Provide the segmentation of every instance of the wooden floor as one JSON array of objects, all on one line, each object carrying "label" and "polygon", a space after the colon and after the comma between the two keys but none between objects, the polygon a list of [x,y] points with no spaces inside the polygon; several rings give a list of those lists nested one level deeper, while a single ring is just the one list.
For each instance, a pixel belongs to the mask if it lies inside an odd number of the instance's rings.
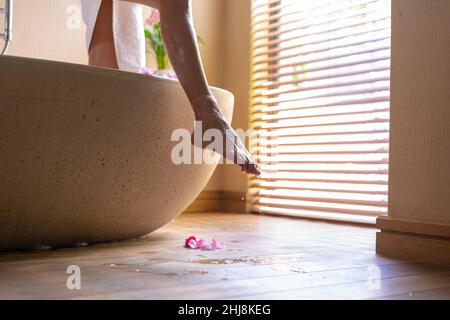
[{"label": "wooden floor", "polygon": [[[185,214],[162,229],[143,239],[98,245],[74,249],[0,254],[0,299],[177,299],[450,299],[450,268],[445,266],[399,261],[377,256],[374,252],[376,228],[304,220],[245,214],[215,214]],[[226,248],[212,252],[193,250],[183,248],[184,237],[194,234],[209,239],[214,237],[226,243]],[[69,265],[78,265],[81,270],[81,290],[67,290],[66,285],[66,270]]]}]

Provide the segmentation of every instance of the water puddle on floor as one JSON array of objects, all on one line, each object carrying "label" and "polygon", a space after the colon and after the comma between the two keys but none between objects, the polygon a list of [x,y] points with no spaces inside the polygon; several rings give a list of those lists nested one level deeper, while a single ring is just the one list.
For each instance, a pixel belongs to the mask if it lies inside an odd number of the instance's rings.
[{"label": "water puddle on floor", "polygon": [[171,272],[159,273],[159,275],[174,277],[174,276],[193,275],[205,275],[209,274],[209,272],[205,270],[185,270],[179,273],[175,272]]},{"label": "water puddle on floor", "polygon": [[[196,263],[202,265],[248,265],[266,265],[270,266],[272,270],[285,273],[307,273],[303,269],[294,262],[281,262],[271,257],[266,258],[256,257],[243,257],[241,258],[215,259],[208,259],[177,261],[181,263]],[[120,269],[124,271],[130,271],[138,273],[148,274],[148,273],[171,277],[195,275],[203,276],[208,275],[210,271],[199,269],[184,270],[179,272],[164,272],[162,273],[148,269],[148,265],[143,264],[111,263],[106,266],[112,269]]]},{"label": "water puddle on floor", "polygon": [[227,252],[241,252],[244,250],[240,249],[226,249]]},{"label": "water puddle on floor", "polygon": [[[157,265],[161,263],[181,263],[205,265],[235,265],[239,264],[246,265],[266,265],[271,266],[273,270],[285,272],[305,273],[299,265],[300,261],[299,258],[293,257],[257,256],[253,257],[243,256],[245,257],[225,258],[208,258],[208,255],[204,254],[197,254],[197,259],[190,258],[183,260],[156,257],[148,260],[140,260],[136,261],[133,259],[122,261],[119,263],[109,263],[105,265],[106,267],[127,270],[131,270],[137,272],[150,272],[149,269],[152,265]],[[189,274],[206,274],[208,272],[201,270],[188,271]]]},{"label": "water puddle on floor", "polygon": [[305,271],[296,263],[300,262],[295,258],[266,257],[242,257],[238,258],[212,259],[202,259],[193,262],[206,265],[235,265],[233,264],[267,265],[271,266],[273,270],[285,272],[305,273]]},{"label": "water puddle on floor", "polygon": [[243,258],[237,258],[233,259],[203,259],[195,261],[194,262],[201,264],[227,264],[244,263],[248,261],[247,259]]},{"label": "water puddle on floor", "polygon": [[131,257],[133,258],[121,259],[121,263],[117,262],[104,264],[104,266],[111,268],[123,269],[128,270],[133,270],[137,272],[145,272],[140,268],[151,266],[152,264],[172,262],[176,260],[173,259],[157,257],[156,257],[149,259],[144,260],[139,257]]},{"label": "water puddle on floor", "polygon": [[[246,256],[222,258],[211,258],[210,254],[199,252],[192,257],[184,259],[160,257],[146,258],[139,256],[123,258],[118,261],[105,264],[106,267],[113,269],[118,269],[140,273],[152,273],[161,268],[163,264],[167,263],[171,264],[178,263],[180,266],[184,264],[190,264],[192,269],[186,270],[180,270],[180,272],[176,272],[158,273],[165,276],[186,275],[206,275],[210,271],[206,271],[201,268],[196,269],[195,265],[227,265],[231,266],[240,265],[244,266],[259,265],[268,265],[273,271],[283,272],[306,273],[300,265],[301,260],[297,257],[289,256]],[[243,251],[239,249],[226,249],[226,251]],[[146,254],[152,253],[155,251],[147,251]],[[240,242],[238,241],[229,241],[232,242]]]},{"label": "water puddle on floor", "polygon": [[185,273],[190,274],[199,275],[203,275],[208,274],[208,271],[200,270],[186,270]]},{"label": "water puddle on floor", "polygon": [[161,273],[161,275],[173,277],[174,276],[178,276],[178,273],[172,272],[169,272],[165,273]]}]

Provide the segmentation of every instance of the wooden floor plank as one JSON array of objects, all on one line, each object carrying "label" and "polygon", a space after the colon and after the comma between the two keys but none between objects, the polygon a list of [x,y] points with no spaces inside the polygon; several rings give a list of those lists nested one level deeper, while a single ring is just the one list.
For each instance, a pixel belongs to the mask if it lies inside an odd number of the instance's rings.
[{"label": "wooden floor plank", "polygon": [[[450,284],[450,272],[446,272],[417,274],[391,278],[381,279],[380,286],[370,286],[367,280],[345,284],[339,284],[328,286],[321,286],[267,293],[265,294],[248,295],[236,297],[233,299],[315,299],[329,299],[333,300],[350,299],[356,300],[373,299],[398,295],[413,297],[408,294],[416,291],[433,290],[448,287]],[[450,295],[444,294],[438,299],[450,299]]]},{"label": "wooden floor plank", "polygon": [[417,290],[407,293],[395,295],[388,295],[378,298],[384,300],[388,299],[395,300],[434,300],[443,299],[450,300],[450,287],[441,288],[428,290],[417,291]]},{"label": "wooden floor plank", "polygon": [[[375,255],[375,228],[360,226],[247,214],[189,213],[178,218],[157,232],[139,239],[78,248],[33,252],[0,253],[0,299],[92,299],[96,298],[113,299],[204,299],[255,298],[259,299],[294,298],[332,298],[367,299],[388,298],[413,299],[421,295],[440,298],[448,298],[450,267],[446,266],[395,260]],[[225,242],[227,248],[213,252],[183,249],[184,237],[194,234],[209,239],[216,238]],[[65,284],[67,278],[66,269],[70,265],[78,265],[82,271],[82,290],[74,291],[66,289]],[[381,290],[373,290],[367,286],[367,280],[375,270],[380,274]]]}]

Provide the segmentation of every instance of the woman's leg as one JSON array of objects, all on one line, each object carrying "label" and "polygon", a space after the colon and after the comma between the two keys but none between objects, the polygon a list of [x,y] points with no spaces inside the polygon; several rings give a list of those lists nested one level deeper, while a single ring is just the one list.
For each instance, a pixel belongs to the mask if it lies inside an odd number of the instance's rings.
[{"label": "woman's leg", "polygon": [[224,138],[224,145],[235,146],[230,150],[223,149],[224,156],[238,164],[244,172],[255,174],[259,174],[259,170],[256,164],[235,132],[227,122],[209,88],[204,72],[200,56],[195,32],[193,26],[191,12],[191,4],[189,0],[161,0],[159,6],[161,18],[161,30],[170,60],[185,91],[193,108],[195,116],[197,121],[202,121],[202,126],[204,130],[211,129],[220,129]]},{"label": "woman's leg", "polygon": [[112,24],[113,26],[113,9],[112,0],[102,0],[102,2],[97,17],[89,49],[89,65],[99,67],[118,69],[118,67],[114,44],[113,29]]},{"label": "woman's leg", "polygon": [[222,133],[224,141],[224,146],[233,146],[232,151],[225,148],[222,152],[225,157],[240,166],[242,171],[253,174],[259,175],[260,171],[256,163],[248,152],[236,133],[231,127],[225,118],[210,90],[205,76],[200,56],[195,32],[193,26],[191,11],[191,0],[122,0],[125,1],[139,3],[157,8],[160,12],[161,20],[161,28],[164,41],[170,60],[179,80],[185,91],[193,109],[197,121],[201,121],[203,130],[214,129],[218,129]]}]

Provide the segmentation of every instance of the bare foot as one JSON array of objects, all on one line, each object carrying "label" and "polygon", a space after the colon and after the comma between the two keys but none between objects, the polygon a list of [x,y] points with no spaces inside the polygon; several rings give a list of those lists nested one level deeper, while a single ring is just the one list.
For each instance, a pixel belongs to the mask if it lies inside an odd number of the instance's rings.
[{"label": "bare foot", "polygon": [[[196,99],[193,103],[193,105],[196,121],[201,121],[202,125],[202,131],[205,132],[209,129],[216,129],[221,132],[223,139],[223,150],[213,150],[220,153],[227,159],[240,166],[241,170],[246,173],[260,176],[260,170],[256,162],[249,153],[243,144],[241,140],[233,128],[232,128],[219,108],[214,97],[209,96]],[[211,142],[202,141],[200,148],[207,149]],[[194,136],[192,136],[192,142],[196,145]],[[231,146],[231,148],[224,147],[226,146]]]}]

